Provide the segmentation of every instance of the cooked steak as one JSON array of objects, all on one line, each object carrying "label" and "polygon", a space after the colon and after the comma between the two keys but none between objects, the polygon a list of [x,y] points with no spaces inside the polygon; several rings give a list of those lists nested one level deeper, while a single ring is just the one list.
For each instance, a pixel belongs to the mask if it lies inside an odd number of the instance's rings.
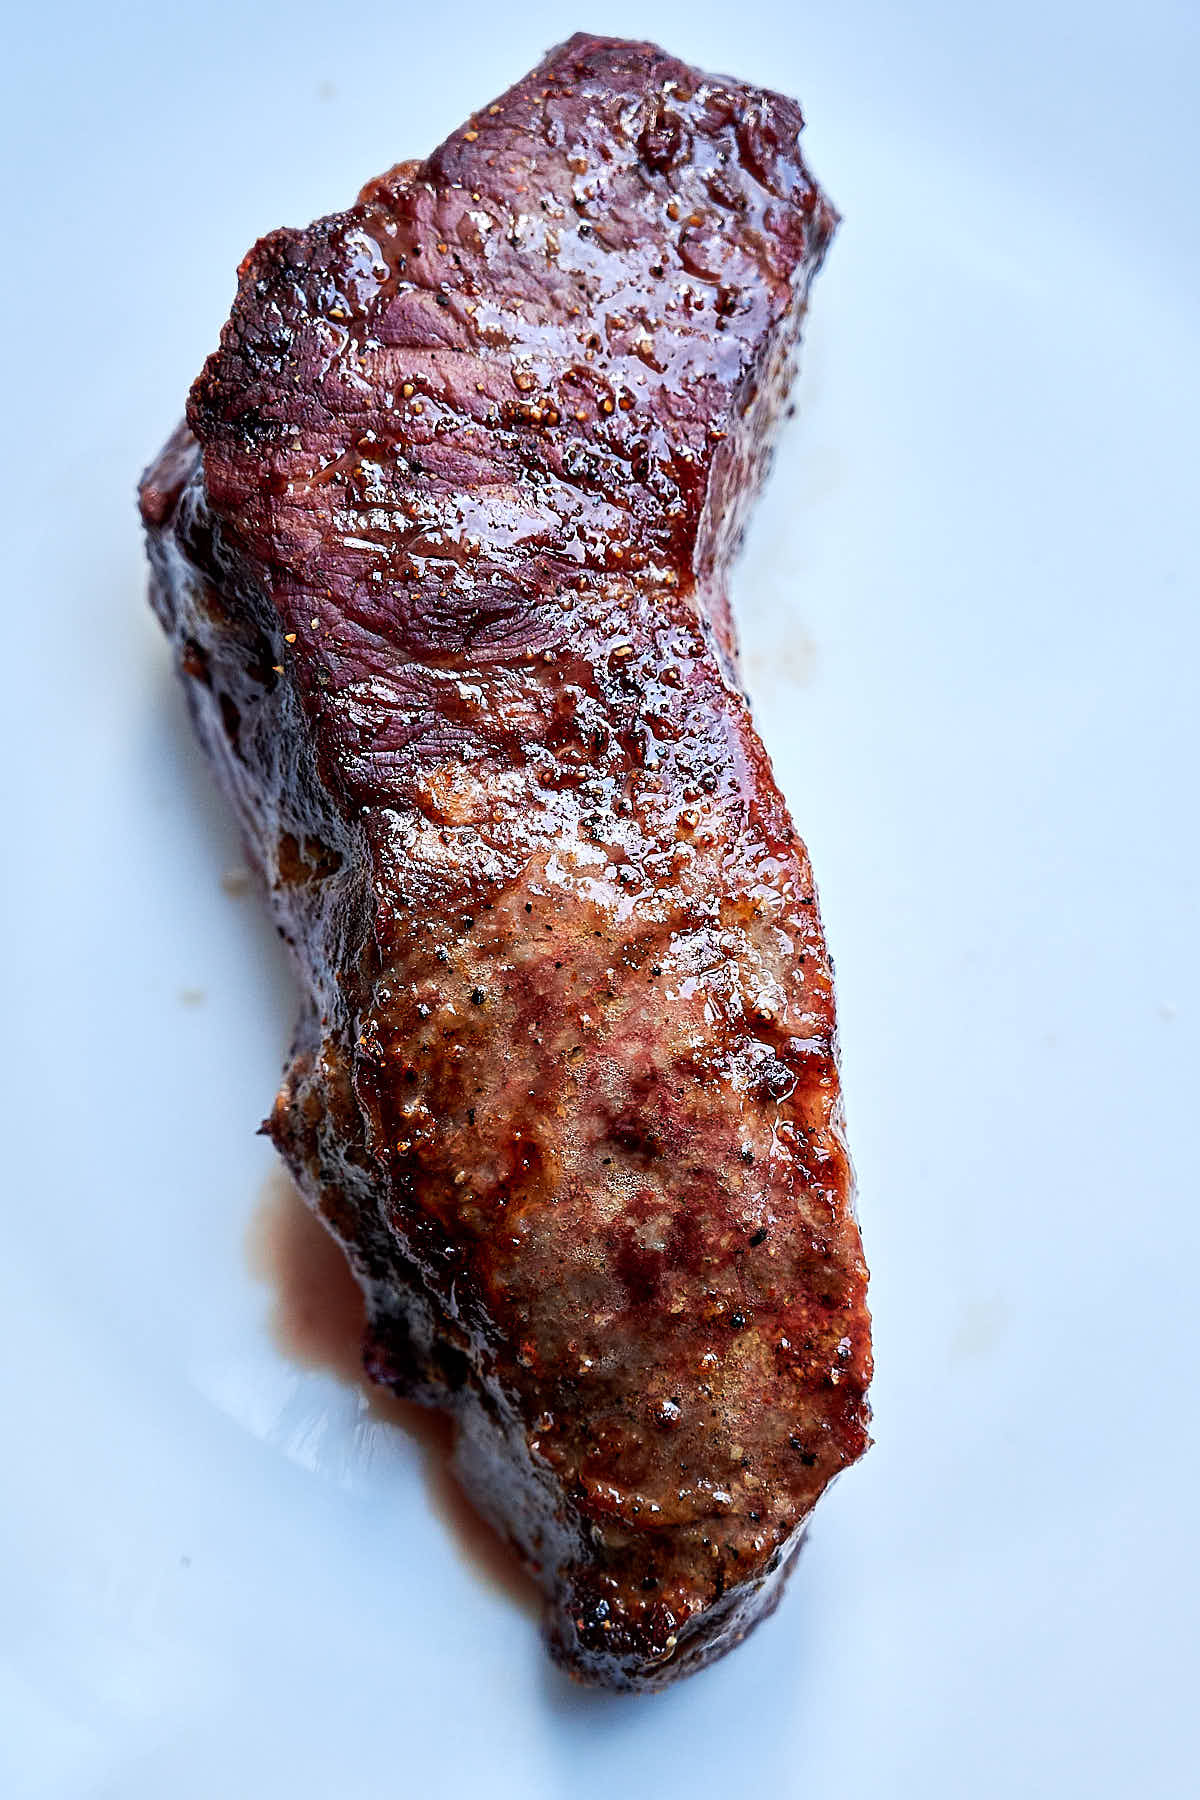
[{"label": "cooked steak", "polygon": [[722,1653],[772,1604],[820,1492],[866,1447],[869,1317],[839,1096],[832,981],[810,870],[739,687],[727,572],[786,391],[808,287],[837,221],[798,154],[801,114],[789,99],[697,72],[647,44],[576,36],[422,162],[398,164],[343,213],[264,238],[244,261],[232,317],[190,396],[186,420],[141,485],[156,608],[174,644],[198,730],[234,802],[305,994],[294,1045],[268,1128],[310,1203],[343,1244],[368,1301],[365,1364],[373,1378],[454,1415],[462,1481],[542,1582],[551,1650],[576,1676],[617,1687],[654,1687]]}]

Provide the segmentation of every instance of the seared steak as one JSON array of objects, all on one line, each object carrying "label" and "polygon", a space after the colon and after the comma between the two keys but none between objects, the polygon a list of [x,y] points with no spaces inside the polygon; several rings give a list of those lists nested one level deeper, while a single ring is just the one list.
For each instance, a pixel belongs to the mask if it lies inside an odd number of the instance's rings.
[{"label": "seared steak", "polygon": [[542,1581],[552,1651],[576,1675],[621,1688],[659,1685],[723,1652],[771,1605],[821,1490],[865,1449],[870,1352],[864,1269],[842,1128],[831,976],[811,874],[740,689],[726,577],[787,388],[806,296],[837,219],[799,157],[800,111],[786,98],[697,72],[647,44],[576,36],[433,153],[372,181],[349,211],[264,238],[244,260],[232,316],[190,397],[186,422],[142,481],[154,604],[174,644],[199,733],[231,794],[303,987],[302,1019],[268,1128],[309,1201],[342,1243],[367,1296],[370,1375],[455,1416],[462,1480]]}]

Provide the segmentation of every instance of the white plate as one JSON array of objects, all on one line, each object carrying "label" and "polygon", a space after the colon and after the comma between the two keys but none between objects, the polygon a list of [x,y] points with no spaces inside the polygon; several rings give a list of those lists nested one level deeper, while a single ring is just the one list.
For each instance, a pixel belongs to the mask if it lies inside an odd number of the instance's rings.
[{"label": "white plate", "polygon": [[191,742],[143,592],[132,491],[226,315],[236,261],[259,232],[345,203],[366,175],[435,141],[575,24],[554,7],[261,4],[21,9],[6,40],[3,499],[7,517],[5,1248],[0,1278],[6,1468],[0,1488],[0,1791],[13,1797],[490,1796],[736,1795],[1153,1797],[1194,1793],[1196,1301],[1196,812],[1197,24],[1192,6],[1033,5],[610,6],[603,22],[802,96],[811,157],[847,220],[816,291],[799,417],[752,530],[738,592],[758,719],[813,855],[839,970],[846,1083],[878,1331],[877,1448],[826,1500],[783,1608],[729,1660],[657,1700],[578,1695],[548,1670],[529,1618],[478,1571],[425,1479],[423,1453],[336,1374],[279,1349],[270,1316],[303,1269],[257,1277],[245,1250],[272,1168],[255,1128],[272,1095],[292,1014],[288,979],[254,900],[221,890],[239,851]]}]

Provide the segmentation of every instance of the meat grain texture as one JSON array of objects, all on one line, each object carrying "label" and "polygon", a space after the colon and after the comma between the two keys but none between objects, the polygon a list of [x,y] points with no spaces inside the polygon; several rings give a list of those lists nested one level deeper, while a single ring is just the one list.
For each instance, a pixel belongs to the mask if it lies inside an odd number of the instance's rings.
[{"label": "meat grain texture", "polygon": [[455,1416],[461,1480],[542,1583],[551,1651],[575,1676],[617,1688],[655,1688],[723,1653],[772,1605],[822,1489],[865,1450],[870,1350],[866,1282],[842,1124],[831,973],[808,859],[775,784],[739,682],[726,579],[788,385],[808,289],[837,221],[798,154],[801,113],[787,98],[696,72],[648,44],[575,36],[421,163],[398,164],[343,213],[262,239],[243,262],[233,314],[190,396],[186,420],[141,484],[155,607],[173,642],[197,728],[231,796],[304,990],[300,1023],[268,1128],[308,1201],[343,1244],[368,1301],[365,1365],[374,1378]]}]

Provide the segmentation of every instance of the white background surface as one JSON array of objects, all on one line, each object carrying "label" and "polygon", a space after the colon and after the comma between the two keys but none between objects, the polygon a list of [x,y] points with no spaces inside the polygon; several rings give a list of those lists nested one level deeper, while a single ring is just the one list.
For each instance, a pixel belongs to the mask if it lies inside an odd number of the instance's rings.
[{"label": "white background surface", "polygon": [[[1197,826],[1198,8],[1038,4],[612,5],[575,18],[551,7],[243,4],[20,8],[3,50],[5,731],[3,1252],[0,1258],[0,1791],[14,1800],[555,1796],[1160,1797],[1195,1794],[1197,1383]],[[580,1696],[547,1671],[531,1623],[468,1564],[428,1495],[417,1450],[336,1379],[282,1356],[243,1247],[271,1162],[254,1130],[272,1095],[292,1014],[287,977],[254,902],[219,887],[238,850],[188,736],[144,592],[132,492],[227,313],[235,263],[258,233],[347,203],[364,177],[433,143],[578,24],[657,37],[686,58],[800,95],[810,156],[846,219],[816,294],[800,411],[752,531],[737,593],[758,719],[813,855],[839,971],[845,1076],[877,1324],[876,1449],[826,1500],[782,1610],[731,1659],[657,1700]]]}]

